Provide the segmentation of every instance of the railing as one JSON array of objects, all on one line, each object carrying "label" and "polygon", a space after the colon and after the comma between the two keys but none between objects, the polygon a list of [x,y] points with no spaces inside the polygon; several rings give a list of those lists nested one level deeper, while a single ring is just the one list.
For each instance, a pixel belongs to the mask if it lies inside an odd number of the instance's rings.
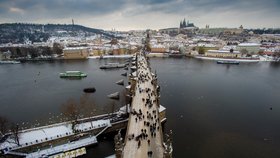
[{"label": "railing", "polygon": [[[76,141],[61,145],[55,147],[51,147],[51,148],[39,151],[26,155],[27,158],[40,157],[43,155],[52,155],[58,153],[75,149],[82,147],[84,147],[92,144],[97,143],[96,137],[94,136],[80,140]],[[86,142],[81,142],[84,141]]]}]

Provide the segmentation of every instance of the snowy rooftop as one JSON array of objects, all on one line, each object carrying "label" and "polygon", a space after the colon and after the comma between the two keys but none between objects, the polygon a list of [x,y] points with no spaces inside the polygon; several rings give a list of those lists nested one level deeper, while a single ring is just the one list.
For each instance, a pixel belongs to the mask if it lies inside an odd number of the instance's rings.
[{"label": "snowy rooftop", "polygon": [[241,43],[237,46],[260,46],[260,44],[256,43]]},{"label": "snowy rooftop", "polygon": [[62,50],[79,50],[88,49],[88,47],[67,47]]},{"label": "snowy rooftop", "polygon": [[154,48],[165,48],[165,46],[161,44],[155,44],[150,47]]}]

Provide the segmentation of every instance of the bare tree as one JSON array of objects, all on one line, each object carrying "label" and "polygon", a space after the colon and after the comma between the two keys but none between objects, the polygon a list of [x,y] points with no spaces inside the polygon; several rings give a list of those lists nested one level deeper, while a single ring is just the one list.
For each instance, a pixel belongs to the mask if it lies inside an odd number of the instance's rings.
[{"label": "bare tree", "polygon": [[276,51],[278,52],[275,52],[273,56],[274,56],[275,59],[279,59],[280,57],[280,51]]},{"label": "bare tree", "polygon": [[241,55],[247,55],[248,53],[249,52],[245,49],[243,49],[239,51],[243,54]]},{"label": "bare tree", "polygon": [[76,132],[75,127],[78,122],[79,117],[80,113],[80,109],[78,105],[78,103],[77,105],[73,99],[69,99],[66,103],[62,105],[62,111],[65,117],[68,118],[69,122],[70,120],[72,124],[72,128],[73,132]]},{"label": "bare tree", "polygon": [[19,140],[19,125],[17,124],[12,124],[11,127],[12,137],[13,135],[14,140],[17,145],[20,145]]},{"label": "bare tree", "polygon": [[80,115],[81,113],[83,117],[88,117],[94,115],[93,112],[95,112],[96,108],[96,104],[94,98],[90,98],[90,95],[89,94],[85,94],[80,97],[80,98],[78,107],[80,111]]},{"label": "bare tree", "polygon": [[62,54],[63,52],[63,46],[62,45],[58,43],[54,43],[53,46],[53,52],[56,54]]},{"label": "bare tree", "polygon": [[203,47],[199,47],[198,49],[198,53],[201,54],[205,54],[205,49]]},{"label": "bare tree", "polygon": [[0,116],[0,138],[4,136],[3,135],[7,132],[8,126],[8,120],[5,118]]}]

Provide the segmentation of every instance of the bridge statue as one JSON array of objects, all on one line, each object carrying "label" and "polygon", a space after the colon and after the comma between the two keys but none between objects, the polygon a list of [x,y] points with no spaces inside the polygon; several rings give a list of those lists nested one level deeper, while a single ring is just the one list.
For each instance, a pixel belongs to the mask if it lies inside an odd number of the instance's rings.
[{"label": "bridge statue", "polygon": [[162,144],[164,145],[164,150],[165,148],[164,153],[164,157],[167,158],[172,158],[172,154],[173,150],[172,145],[172,130],[170,130],[169,134],[166,134],[166,143]]},{"label": "bridge statue", "polygon": [[121,136],[121,131],[120,129],[117,135],[116,134],[114,138],[115,148],[116,158],[121,158],[122,157],[122,153],[124,144],[123,140]]}]

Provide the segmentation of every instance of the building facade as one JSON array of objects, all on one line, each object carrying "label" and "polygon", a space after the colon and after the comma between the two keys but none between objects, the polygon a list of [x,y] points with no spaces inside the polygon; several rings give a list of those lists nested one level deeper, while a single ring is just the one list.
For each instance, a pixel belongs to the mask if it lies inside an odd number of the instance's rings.
[{"label": "building facade", "polygon": [[237,46],[237,50],[241,52],[241,53],[252,54],[258,54],[260,50],[260,44],[254,43],[241,43]]},{"label": "building facade", "polygon": [[239,58],[241,57],[241,53],[239,51],[235,51],[231,52],[226,50],[208,50],[205,54],[205,56],[209,57],[213,57],[228,58]]},{"label": "building facade", "polygon": [[67,47],[69,48],[65,48],[63,49],[64,59],[87,59],[89,55],[89,49],[85,47]]}]

